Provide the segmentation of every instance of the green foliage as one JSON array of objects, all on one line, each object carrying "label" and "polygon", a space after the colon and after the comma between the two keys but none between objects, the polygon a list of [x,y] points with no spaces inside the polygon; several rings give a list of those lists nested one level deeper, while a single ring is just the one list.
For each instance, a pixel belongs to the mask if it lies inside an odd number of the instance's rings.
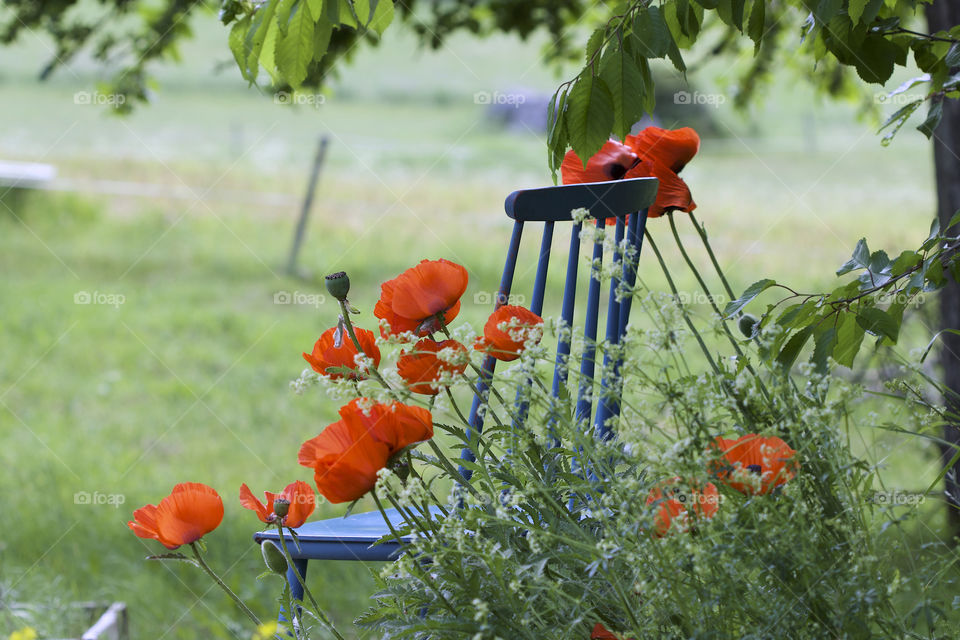
[{"label": "green foliage", "polygon": [[[942,567],[931,558],[918,560],[911,575],[902,575],[889,559],[902,543],[895,531],[918,514],[917,508],[883,508],[875,498],[879,468],[853,453],[841,425],[852,423],[864,391],[835,379],[813,363],[800,386],[780,363],[768,357],[769,328],[753,336],[734,360],[719,353],[713,371],[689,365],[692,335],[707,329],[671,298],[640,289],[634,291],[634,309],[649,318],[632,331],[621,349],[600,343],[600,352],[624,356],[619,382],[626,390],[616,436],[604,441],[574,417],[578,379],[572,366],[567,391],[554,400],[549,393],[550,352],[528,348],[518,365],[497,375],[493,388],[512,391],[505,399],[483,398],[488,428],[468,438],[462,428],[439,423],[437,429],[473,452],[476,460],[462,464],[473,476],[465,483],[449,463],[458,446],[416,453],[415,472],[406,478],[390,474],[376,487],[382,502],[396,507],[404,520],[395,535],[412,535],[401,558],[383,568],[375,605],[356,622],[392,638],[587,638],[597,622],[625,638],[694,637],[766,637],[766,630],[784,628],[795,638],[941,637],[952,623],[943,597],[923,597],[921,606],[905,595],[929,580],[941,581]],[[743,494],[718,478],[713,438],[734,433],[776,434],[797,449],[798,474],[777,490],[765,495]],[[651,496],[663,483],[681,478],[693,488],[716,482],[722,499],[713,517],[691,516],[687,527],[654,535],[661,499]],[[824,363],[842,334],[889,333],[887,322],[874,313],[844,316],[838,329],[808,323],[795,334],[814,341]],[[845,273],[887,271],[882,252],[871,253],[861,242]],[[522,429],[512,429],[514,388],[531,410]],[[764,280],[731,305],[735,310],[777,284]],[[800,304],[792,317],[809,319],[819,311]],[[455,518],[431,515],[431,507],[457,513]],[[933,418],[926,410],[918,411],[917,420]],[[687,491],[684,500],[696,500],[697,491]],[[523,382],[532,372],[540,383]],[[556,326],[558,340],[568,334]]]},{"label": "green foliage", "polygon": [[[793,365],[811,335],[816,339],[811,361],[820,368],[825,368],[827,356],[848,367],[852,367],[866,335],[873,336],[880,344],[897,344],[906,307],[920,303],[919,296],[943,288],[947,282],[946,274],[960,269],[957,251],[960,246],[960,237],[944,233],[935,220],[927,238],[916,251],[904,251],[893,260],[882,250],[871,252],[864,238],[858,242],[850,259],[837,270],[837,275],[857,274],[856,279],[842,284],[829,293],[800,293],[773,280],[765,279],[753,284],[737,299],[728,304],[725,310],[726,317],[734,317],[765,291],[776,288],[786,290],[789,295],[768,306],[758,326],[765,329],[774,337],[760,349],[764,356],[787,368]],[[959,212],[947,227],[952,227],[960,218]]]},{"label": "green foliage", "polygon": [[[593,88],[596,76],[606,77],[596,63],[598,58],[618,71],[610,75],[638,77],[641,64],[666,55],[681,73],[686,67],[681,50],[691,50],[707,27],[719,22],[728,33],[727,41],[747,38],[754,43],[755,64],[741,84],[746,94],[737,96],[737,104],[743,106],[756,88],[758,79],[769,69],[774,49],[782,44],[780,35],[786,23],[802,34],[791,45],[791,56],[797,49],[807,65],[821,67],[819,77],[828,92],[838,94],[844,89],[843,69],[852,69],[864,83],[884,85],[897,66],[906,67],[910,56],[927,75],[910,85],[924,83],[931,110],[917,129],[930,138],[942,115],[942,99],[959,97],[957,81],[950,71],[960,62],[960,42],[954,29],[949,33],[927,34],[902,27],[923,5],[916,0],[889,2],[878,0],[797,0],[779,3],[739,0],[667,0],[656,4],[646,0],[635,0],[609,19],[604,29],[593,33],[586,66],[576,77],[561,85],[557,92],[584,95],[588,90],[576,91],[581,83]],[[596,150],[599,134],[582,124],[582,107],[575,101],[560,105],[556,97],[548,140],[550,168],[555,173],[568,146],[584,159]],[[632,102],[650,113],[645,96],[654,90],[652,84],[608,83],[616,116],[607,133],[621,136],[624,129],[621,103]],[[925,100],[918,99],[896,111],[882,128],[892,127],[883,139],[886,144]]]}]

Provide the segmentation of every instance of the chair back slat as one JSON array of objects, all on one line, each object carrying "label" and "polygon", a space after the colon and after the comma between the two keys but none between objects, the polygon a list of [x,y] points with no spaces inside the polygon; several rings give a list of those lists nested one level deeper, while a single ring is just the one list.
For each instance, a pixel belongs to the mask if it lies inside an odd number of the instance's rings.
[{"label": "chair back slat", "polygon": [[549,262],[552,245],[554,226],[554,221],[546,221],[544,225],[538,262],[530,309],[534,313],[542,316]]},{"label": "chair back slat", "polygon": [[[484,416],[481,408],[485,403],[491,381],[495,370],[496,360],[492,355],[487,355],[484,359],[475,391],[468,420],[467,439],[471,440],[478,434],[482,432]],[[516,220],[514,224],[505,264],[495,302],[495,309],[505,305],[510,295],[518,257],[523,228],[523,220]],[[475,460],[472,450],[466,446],[462,449],[460,459],[471,462]],[[460,475],[468,481],[473,473],[462,466],[459,469]]]},{"label": "chair back slat", "polygon": [[[510,296],[517,264],[524,222],[538,221],[544,223],[530,310],[542,317],[555,222],[572,222],[560,319],[560,336],[558,340],[551,396],[557,401],[567,384],[577,292],[582,223],[572,218],[571,211],[584,208],[589,210],[599,231],[604,230],[606,218],[617,218],[615,237],[617,247],[625,237],[629,260],[615,250],[613,258],[616,277],[612,281],[607,306],[605,340],[614,346],[623,339],[630,311],[630,296],[617,300],[618,287],[632,288],[636,280],[636,268],[646,220],[646,210],[655,199],[659,182],[651,177],[608,182],[558,186],[516,191],[506,198],[505,212],[515,221],[494,309],[506,304]],[[584,346],[581,360],[575,416],[579,423],[589,424],[593,413],[594,379],[601,292],[600,274],[605,244],[599,238],[594,240],[584,319]],[[608,421],[619,414],[619,395],[622,389],[619,378],[619,355],[612,363],[610,353],[605,353],[600,399],[597,408],[595,428],[600,437],[608,437]],[[490,387],[497,360],[488,354],[482,363],[468,420],[467,438],[472,441],[482,431]],[[523,428],[529,407],[522,392],[524,385],[522,381],[513,410],[513,429]],[[472,462],[475,458],[470,447],[464,446],[460,459]],[[461,465],[460,473],[467,482],[473,473]],[[532,384],[531,372],[525,372],[526,384]],[[556,421],[558,415],[552,414],[548,428]]]},{"label": "chair back slat", "polygon": [[[593,249],[584,323],[584,344],[581,358],[580,377],[578,383],[578,395],[575,412],[575,417],[578,422],[589,421],[592,412],[593,380],[595,367],[596,342],[601,285],[600,278],[604,249],[602,240],[595,239]],[[599,218],[596,222],[597,231],[602,231],[605,226],[605,218]]]},{"label": "chair back slat", "polygon": [[[625,224],[623,218],[617,218],[615,234],[615,250],[613,256],[614,275],[610,283],[606,321],[605,341],[614,347],[619,344],[621,335],[620,326],[620,302],[617,295],[622,277],[622,269],[618,271],[617,266],[623,262],[623,257],[619,251],[625,232]],[[609,348],[604,355],[603,375],[600,387],[601,391],[598,401],[595,423],[596,436],[605,440],[609,435],[609,429],[607,421],[618,412],[619,408],[615,398],[616,372],[611,371],[612,361]]]}]

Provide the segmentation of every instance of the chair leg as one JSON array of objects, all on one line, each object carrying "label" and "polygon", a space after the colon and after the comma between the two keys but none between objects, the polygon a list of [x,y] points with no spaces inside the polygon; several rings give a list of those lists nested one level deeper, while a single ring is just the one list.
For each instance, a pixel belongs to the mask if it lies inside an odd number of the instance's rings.
[{"label": "chair leg", "polygon": [[[286,576],[290,590],[293,602],[302,602],[304,597],[304,588],[301,580],[306,581],[308,559],[293,559],[292,566],[288,567]],[[293,622],[287,619],[286,613],[281,605],[279,616],[279,622],[293,624]],[[296,613],[299,614],[299,605],[294,604],[297,609]],[[294,617],[299,617],[299,615],[295,615]]]}]

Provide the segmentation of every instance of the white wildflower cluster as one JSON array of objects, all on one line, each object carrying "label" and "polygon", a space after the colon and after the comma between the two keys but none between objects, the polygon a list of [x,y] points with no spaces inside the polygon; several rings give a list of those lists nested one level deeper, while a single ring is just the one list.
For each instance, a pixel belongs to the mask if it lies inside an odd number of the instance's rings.
[{"label": "white wildflower cluster", "polygon": [[581,207],[571,211],[571,216],[574,221],[582,223],[590,217],[590,213],[589,209]]},{"label": "white wildflower cluster", "polygon": [[298,377],[289,383],[291,389],[298,395],[302,395],[307,388],[317,385],[320,377],[316,372],[309,368],[305,368]]},{"label": "white wildflower cluster", "polygon": [[378,325],[380,331],[376,338],[376,343],[380,346],[405,346],[417,342],[420,338],[414,333],[410,331],[394,334],[390,333],[390,324],[386,319],[380,318]]}]

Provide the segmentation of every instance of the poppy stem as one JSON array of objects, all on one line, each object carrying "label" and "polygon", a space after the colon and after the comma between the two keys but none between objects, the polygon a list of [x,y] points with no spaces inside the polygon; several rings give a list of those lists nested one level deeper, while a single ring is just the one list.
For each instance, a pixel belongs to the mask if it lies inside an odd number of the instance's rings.
[{"label": "poppy stem", "polygon": [[[350,338],[358,353],[366,354],[359,341],[354,330],[350,317],[349,311],[345,300],[339,300],[341,312],[341,320]],[[388,383],[381,375],[375,366],[371,366],[369,371],[377,381],[397,399],[399,399],[392,388]]]},{"label": "poppy stem", "polygon": [[237,594],[231,590],[215,572],[207,565],[202,556],[196,543],[189,543],[200,568],[212,578],[221,589],[225,592],[256,626],[260,626],[261,622],[257,616],[249,608]]},{"label": "poppy stem", "polygon": [[689,216],[707,252],[712,264],[720,279],[728,296],[733,300],[737,297],[733,291],[727,279],[718,262],[708,238],[704,225],[697,220],[692,212]]},{"label": "poppy stem", "polygon": [[[757,372],[741,350],[737,340],[730,331],[725,317],[715,302],[713,295],[686,251],[680,238],[675,222],[674,215],[670,212],[668,216],[671,231],[682,256],[701,288],[704,292],[711,307],[719,317],[724,332],[737,355],[746,365],[746,369],[756,378],[760,390],[766,399],[770,402],[770,395],[765,385]],[[729,290],[729,285],[725,284]]]},{"label": "poppy stem", "polygon": [[719,374],[720,371],[702,337],[690,318],[687,310],[679,301],[679,293],[664,261],[661,253],[649,231],[645,230],[645,238],[656,256],[670,288],[679,305],[685,322],[687,326],[692,332],[714,373]]},{"label": "poppy stem", "polygon": [[317,602],[307,586],[306,581],[297,568],[288,549],[284,534],[284,527],[278,524],[279,534],[279,538],[283,552],[287,560],[289,566],[292,570],[315,612],[323,624],[328,627],[338,640],[344,640],[343,636],[339,633]]}]

